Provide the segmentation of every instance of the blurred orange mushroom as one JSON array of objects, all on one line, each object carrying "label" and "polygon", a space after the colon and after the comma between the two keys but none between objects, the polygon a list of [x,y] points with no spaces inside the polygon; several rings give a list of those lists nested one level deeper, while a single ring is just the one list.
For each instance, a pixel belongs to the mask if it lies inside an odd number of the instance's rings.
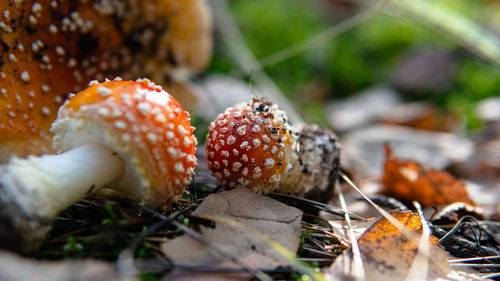
[{"label": "blurred orange mushroom", "polygon": [[52,152],[50,126],[68,93],[81,91],[91,80],[120,76],[125,79],[133,79],[146,76],[164,87],[178,99],[185,108],[189,110],[189,85],[185,82],[191,75],[205,68],[210,61],[212,46],[210,14],[203,0],[182,0],[172,1],[162,0],[140,1],[125,0],[109,1],[95,0],[81,1],[39,0],[6,0],[0,2],[0,161],[4,162],[13,155],[24,157],[31,154],[37,155]]}]

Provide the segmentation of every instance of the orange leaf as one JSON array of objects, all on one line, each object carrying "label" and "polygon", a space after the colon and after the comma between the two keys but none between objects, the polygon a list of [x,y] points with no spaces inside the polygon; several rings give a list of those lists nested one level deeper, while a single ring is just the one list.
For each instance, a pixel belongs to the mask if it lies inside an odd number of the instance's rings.
[{"label": "orange leaf", "polygon": [[464,202],[473,205],[475,205],[469,197],[462,181],[456,179],[447,172],[434,170],[425,170],[417,163],[410,161],[402,161],[397,159],[393,154],[389,145],[385,143],[386,160],[384,167],[384,174],[382,178],[382,183],[384,187],[382,194],[407,202],[417,201],[423,206],[440,205],[444,205],[456,202]]},{"label": "orange leaf", "polygon": [[[419,216],[408,211],[402,212],[394,211],[390,214],[403,224],[411,231],[415,231],[417,235],[417,239],[409,238],[401,233],[398,229],[385,218],[380,218],[367,229],[357,240],[367,281],[376,280],[392,281],[409,279],[412,267],[416,261],[419,267],[427,271],[420,271],[421,277],[426,277],[425,280],[434,280],[438,278],[445,278],[450,271],[449,265],[447,261],[447,253],[438,243],[438,239],[430,235],[428,251],[421,253],[426,258],[422,262],[416,259],[419,252],[419,238],[422,233],[422,223]],[[345,272],[346,265],[351,264],[347,260],[353,260],[353,251],[350,249],[345,252],[336,260],[331,273],[333,280],[353,280],[352,275],[353,271]]]},{"label": "orange leaf", "polygon": [[[385,244],[400,243],[406,246],[402,248],[416,249],[417,245],[412,243],[404,237],[398,229],[390,222],[386,219],[382,217],[376,221],[359,237],[358,241],[359,247],[382,246],[379,244]],[[401,222],[410,230],[416,231],[419,235],[421,234],[422,224],[420,218],[415,214],[410,211],[392,211],[391,215]],[[431,235],[431,242],[436,245],[438,244],[438,239]],[[399,242],[395,242],[395,240],[402,240]]]}]

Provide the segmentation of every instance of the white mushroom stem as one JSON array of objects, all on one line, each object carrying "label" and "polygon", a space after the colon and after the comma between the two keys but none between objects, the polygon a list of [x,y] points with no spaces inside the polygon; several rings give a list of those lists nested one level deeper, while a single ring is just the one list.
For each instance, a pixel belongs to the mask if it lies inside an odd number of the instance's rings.
[{"label": "white mushroom stem", "polygon": [[[36,157],[32,156],[26,159],[13,159],[7,167],[7,177],[18,183],[11,188],[21,188],[17,191],[12,191],[20,196],[15,200],[30,213],[34,211],[38,216],[46,218],[54,218],[60,212],[94,191],[120,177],[124,169],[124,164],[121,157],[105,146],[94,144],[87,144],[61,154]],[[33,205],[34,200],[40,203]],[[35,207],[37,210],[28,210]]]}]

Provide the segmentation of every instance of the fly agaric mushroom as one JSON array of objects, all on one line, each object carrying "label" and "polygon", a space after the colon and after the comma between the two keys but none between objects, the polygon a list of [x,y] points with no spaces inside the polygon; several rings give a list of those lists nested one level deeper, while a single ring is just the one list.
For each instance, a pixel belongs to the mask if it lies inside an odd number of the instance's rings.
[{"label": "fly agaric mushroom", "polygon": [[13,158],[7,165],[0,168],[0,225],[0,246],[7,247],[21,246],[26,251],[37,247],[50,227],[50,223],[58,213],[88,195],[97,192],[105,185],[113,190],[115,195],[123,196],[154,208],[170,204],[184,191],[184,187],[191,182],[194,169],[197,163],[195,156],[196,139],[193,134],[194,128],[190,125],[189,116],[174,98],[147,79],[133,81],[108,81],[103,83],[91,82],[89,87],[70,99],[62,106],[52,127],[55,134],[54,141],[54,149],[62,154],[37,157],[31,156],[26,159]]},{"label": "fly agaric mushroom", "polygon": [[339,165],[339,146],[336,136],[330,131],[314,125],[305,125],[298,129],[292,127],[288,124],[286,114],[276,105],[261,99],[254,99],[250,102],[240,104],[228,109],[210,124],[206,142],[207,163],[209,168],[216,177],[220,185],[228,187],[247,186],[260,193],[265,193],[276,191],[315,198],[324,199],[331,194],[337,177]]},{"label": "fly agaric mushroom", "polygon": [[125,80],[137,77],[147,77],[166,87],[184,106],[188,105],[190,89],[185,81],[191,75],[203,69],[208,65],[212,53],[211,22],[209,13],[204,0],[154,0],[146,1],[124,0],[107,1],[99,0],[77,1],[45,0],[1,0],[0,8],[0,163],[6,161],[13,155],[24,157],[31,154],[37,155],[52,152],[50,126],[56,117],[57,111],[66,98],[67,93],[80,91],[92,80],[96,79],[101,81],[106,77],[122,76]]}]

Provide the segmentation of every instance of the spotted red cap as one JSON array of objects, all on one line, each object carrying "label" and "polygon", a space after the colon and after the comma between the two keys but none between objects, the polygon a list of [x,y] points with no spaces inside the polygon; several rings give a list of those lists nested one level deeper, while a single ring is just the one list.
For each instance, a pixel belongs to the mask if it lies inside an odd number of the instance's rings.
[{"label": "spotted red cap", "polygon": [[282,179],[291,169],[290,159],[292,150],[292,140],[293,136],[290,131],[285,112],[278,109],[278,107],[260,99],[254,99],[248,103],[243,103],[228,109],[210,124],[206,142],[206,153],[209,167],[218,180],[219,184],[230,187],[234,187],[238,185],[251,187],[258,192],[269,192],[278,188]]},{"label": "spotted red cap", "polygon": [[335,134],[329,130],[315,125],[304,125],[300,127],[292,127],[288,124],[285,112],[279,109],[277,105],[261,99],[254,99],[246,103],[239,104],[228,109],[210,124],[206,142],[207,166],[216,177],[220,185],[228,187],[243,186],[251,188],[260,193],[266,193],[274,191],[308,197],[322,201],[328,200],[328,196],[333,193],[333,189],[338,173],[340,148]]},{"label": "spotted red cap", "polygon": [[61,153],[87,143],[98,143],[109,147],[121,155],[125,163],[125,170],[121,178],[109,185],[117,188],[122,195],[153,207],[170,204],[184,191],[185,186],[191,182],[194,169],[197,163],[195,156],[196,139],[193,134],[194,128],[190,124],[189,114],[183,110],[177,101],[160,87],[147,80],[148,79],[133,81],[108,81],[103,83],[91,82],[89,87],[70,99],[62,106],[52,127],[54,134],[54,149]]}]

